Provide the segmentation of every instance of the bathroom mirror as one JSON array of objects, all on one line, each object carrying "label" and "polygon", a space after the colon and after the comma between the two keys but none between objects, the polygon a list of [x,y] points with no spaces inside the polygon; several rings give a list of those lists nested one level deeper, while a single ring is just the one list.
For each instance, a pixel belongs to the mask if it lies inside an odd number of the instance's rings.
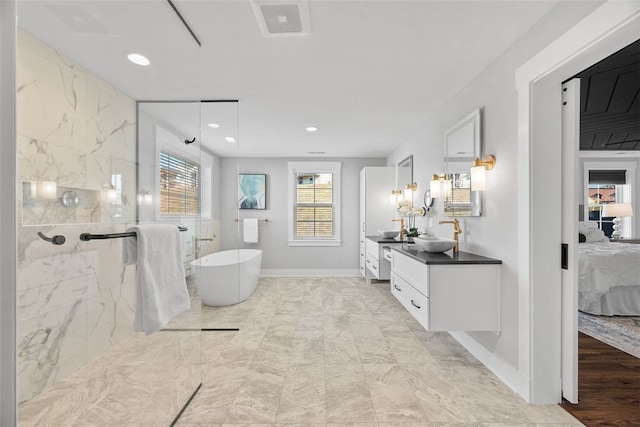
[{"label": "bathroom mirror", "polygon": [[444,215],[450,217],[481,216],[481,194],[477,191],[471,191],[470,169],[475,157],[481,157],[481,120],[480,109],[477,109],[455,124],[445,132],[445,172],[452,187],[445,192],[444,205]]},{"label": "bathroom mirror", "polygon": [[410,155],[397,163],[396,172],[396,188],[402,190],[406,195],[406,186],[413,183],[413,157],[414,156]]}]

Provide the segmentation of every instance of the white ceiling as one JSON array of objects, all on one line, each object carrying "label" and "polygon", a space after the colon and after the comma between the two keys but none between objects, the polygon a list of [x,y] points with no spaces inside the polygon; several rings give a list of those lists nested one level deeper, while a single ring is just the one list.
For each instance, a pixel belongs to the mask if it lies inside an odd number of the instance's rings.
[{"label": "white ceiling", "polygon": [[[241,156],[307,156],[310,151],[322,151],[329,157],[385,157],[414,133],[423,121],[469,82],[556,5],[557,1],[406,1],[399,0],[331,1],[309,0],[311,34],[297,37],[266,37],[262,35],[249,0],[173,0],[176,6],[202,43],[200,50],[166,0],[114,1],[19,1],[19,26],[138,100],[238,99],[239,145],[218,154],[225,155],[238,149]],[[138,67],[127,62],[125,54],[132,51],[145,54],[152,62],[151,67]],[[304,130],[309,125],[320,127],[318,132],[309,133]]]}]

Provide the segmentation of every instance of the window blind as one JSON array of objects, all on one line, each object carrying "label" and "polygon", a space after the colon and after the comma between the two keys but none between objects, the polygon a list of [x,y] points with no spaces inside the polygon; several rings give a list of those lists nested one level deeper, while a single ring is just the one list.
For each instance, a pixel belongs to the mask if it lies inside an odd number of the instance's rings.
[{"label": "window blind", "polygon": [[595,185],[598,184],[603,184],[622,185],[626,184],[626,170],[589,170],[589,184]]},{"label": "window blind", "polygon": [[332,174],[300,173],[296,175],[295,237],[309,238],[314,237],[334,237],[334,215]]},{"label": "window blind", "polygon": [[160,214],[168,216],[181,216],[198,215],[200,212],[200,165],[192,161],[185,158],[166,151],[161,151],[160,156]]}]

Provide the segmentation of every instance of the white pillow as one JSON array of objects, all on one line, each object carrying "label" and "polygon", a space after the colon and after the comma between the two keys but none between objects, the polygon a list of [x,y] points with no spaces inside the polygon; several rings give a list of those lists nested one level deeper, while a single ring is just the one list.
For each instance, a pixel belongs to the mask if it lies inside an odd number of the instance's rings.
[{"label": "white pillow", "polygon": [[594,228],[589,228],[582,232],[582,234],[584,234],[586,239],[586,243],[599,242],[608,242],[609,240],[601,229],[597,228],[593,229]]},{"label": "white pillow", "polygon": [[584,234],[589,230],[595,229],[599,229],[598,228],[597,222],[593,221],[579,221],[578,226],[578,232]]}]

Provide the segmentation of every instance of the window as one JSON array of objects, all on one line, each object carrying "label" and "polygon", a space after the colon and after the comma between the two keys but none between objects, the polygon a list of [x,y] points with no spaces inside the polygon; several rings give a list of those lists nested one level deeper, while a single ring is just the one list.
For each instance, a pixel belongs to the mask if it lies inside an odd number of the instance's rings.
[{"label": "window", "polygon": [[[613,230],[613,217],[602,217],[601,213],[604,205],[610,203],[632,202],[632,187],[631,183],[635,182],[635,163],[627,162],[584,162],[584,180],[586,184],[585,202],[585,220],[594,221],[607,237],[611,237]],[[622,229],[624,237],[629,237],[633,235],[633,224],[631,218],[622,218]]]},{"label": "window", "polygon": [[165,150],[160,150],[160,216],[193,216],[200,214],[200,165],[183,157],[176,155]]},{"label": "window", "polygon": [[337,162],[289,162],[289,246],[340,246],[340,175],[341,164]]},{"label": "window", "polygon": [[212,194],[214,158],[205,152],[185,145],[182,139],[160,126],[156,125],[156,153],[155,174],[156,180],[153,195],[156,220],[171,218],[190,217],[198,216],[203,219],[210,219],[212,215]]}]

